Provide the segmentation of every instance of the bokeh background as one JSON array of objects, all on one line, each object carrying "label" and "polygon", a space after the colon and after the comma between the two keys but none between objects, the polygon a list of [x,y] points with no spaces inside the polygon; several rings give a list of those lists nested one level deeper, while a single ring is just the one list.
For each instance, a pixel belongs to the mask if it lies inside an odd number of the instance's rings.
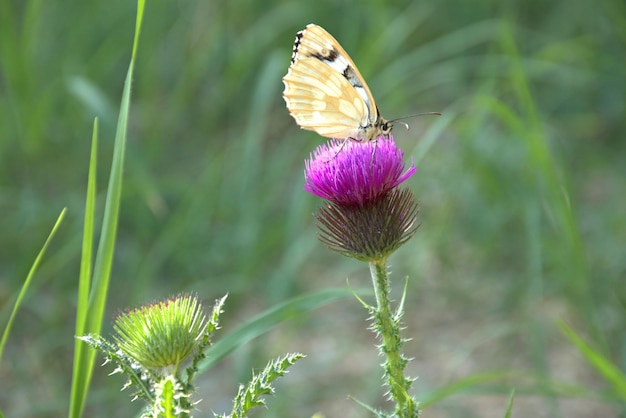
[{"label": "bokeh background", "polygon": [[[607,386],[558,329],[562,319],[623,370],[626,364],[626,143],[626,4],[621,0],[523,0],[361,1],[153,0],[147,4],[135,76],[122,208],[107,318],[120,309],[192,290],[208,303],[228,292],[223,333],[282,301],[326,288],[369,288],[368,266],[332,253],[318,243],[312,214],[321,201],[303,192],[303,161],[322,139],[297,127],[280,98],[296,31],[313,21],[331,31],[357,63],[387,119],[428,111],[442,111],[444,116],[409,119],[410,131],[397,126],[394,138],[419,168],[409,183],[420,201],[420,231],[390,259],[397,300],[407,275],[410,279],[405,321],[411,341],[405,346],[418,400],[478,374],[512,372],[508,379],[482,380],[427,407],[423,417],[502,417],[511,388],[517,389],[513,417],[626,417]],[[9,418],[66,416],[70,385],[79,255],[92,122],[100,119],[99,188],[103,202],[122,87],[130,55],[136,8],[134,1],[1,1],[0,6],[0,302],[3,325],[22,281],[63,206],[70,210],[29,292],[0,366],[0,406]],[[241,348],[201,377],[199,417],[226,411],[239,383],[247,380],[250,370],[289,350],[307,354],[278,385],[278,395],[256,417],[309,417],[319,411],[327,417],[368,417],[349,395],[384,408],[375,340],[367,328],[367,314],[355,299],[345,299],[290,321]],[[85,417],[134,416],[141,406],[119,391],[124,379],[97,367]]]}]

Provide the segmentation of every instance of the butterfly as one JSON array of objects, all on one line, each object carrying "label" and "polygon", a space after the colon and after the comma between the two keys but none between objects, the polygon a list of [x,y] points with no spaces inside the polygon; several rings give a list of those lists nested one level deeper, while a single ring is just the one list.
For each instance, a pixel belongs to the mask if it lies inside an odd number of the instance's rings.
[{"label": "butterfly", "polygon": [[348,139],[358,142],[372,142],[382,135],[388,135],[392,129],[392,123],[382,118],[369,88],[352,60],[334,37],[318,25],[310,24],[297,33],[289,70],[282,80],[285,86],[283,96],[290,114],[301,128],[314,131],[323,137]]}]

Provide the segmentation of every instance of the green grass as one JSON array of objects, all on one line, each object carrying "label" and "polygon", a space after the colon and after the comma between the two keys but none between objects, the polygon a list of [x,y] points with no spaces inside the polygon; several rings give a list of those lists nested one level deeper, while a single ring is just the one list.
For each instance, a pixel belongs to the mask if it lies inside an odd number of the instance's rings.
[{"label": "green grass", "polygon": [[[622,388],[626,357],[625,333],[626,161],[624,106],[626,47],[626,7],[618,0],[587,1],[441,2],[435,4],[373,1],[335,3],[237,2],[148,2],[134,71],[118,228],[102,332],[107,336],[114,311],[193,289],[208,303],[229,292],[221,337],[286,300],[345,285],[346,276],[355,289],[368,288],[366,267],[328,252],[316,240],[311,213],[320,202],[302,191],[303,160],[321,139],[296,127],[280,96],[295,33],[311,21],[324,26],[343,44],[365,76],[386,119],[424,111],[443,111],[443,117],[410,119],[411,130],[396,127],[395,138],[420,169],[410,182],[421,203],[420,230],[391,260],[397,293],[406,274],[411,277],[406,308],[408,334],[416,338],[406,346],[418,395],[432,411],[448,417],[505,416],[512,389],[516,390],[511,414],[584,417],[596,412],[615,417],[626,413]],[[62,416],[68,412],[81,251],[93,118],[99,117],[97,178],[109,178],[119,105],[130,58],[136,10],[134,2],[84,2],[65,0],[59,6],[40,1],[0,3],[0,313],[4,327],[37,252],[62,208],[68,207],[64,222],[31,282],[4,349],[0,372],[0,408],[7,417]],[[273,331],[248,342],[204,374],[202,411],[228,403],[250,370],[288,350],[308,354],[282,381],[264,416],[310,416],[320,410],[327,416],[367,416],[347,395],[382,405],[376,356],[360,304],[349,297],[281,324],[282,317],[264,328]],[[131,416],[140,408],[118,391],[121,381],[106,376],[110,370],[96,366],[84,416]],[[107,191],[99,182],[94,194],[94,231],[100,231]],[[560,320],[567,321],[571,332],[561,332]]]}]

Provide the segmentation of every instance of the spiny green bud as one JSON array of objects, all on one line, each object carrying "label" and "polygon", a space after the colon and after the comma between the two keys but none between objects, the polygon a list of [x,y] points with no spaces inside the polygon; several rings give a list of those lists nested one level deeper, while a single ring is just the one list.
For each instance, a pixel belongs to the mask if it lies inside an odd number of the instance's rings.
[{"label": "spiny green bud", "polygon": [[168,367],[175,369],[191,354],[197,349],[202,342],[202,338],[207,326],[207,318],[196,296],[192,295],[180,295],[169,299],[133,309],[118,315],[114,323],[113,328],[117,334],[114,338],[119,348],[128,356],[134,359],[148,369],[158,369]]}]

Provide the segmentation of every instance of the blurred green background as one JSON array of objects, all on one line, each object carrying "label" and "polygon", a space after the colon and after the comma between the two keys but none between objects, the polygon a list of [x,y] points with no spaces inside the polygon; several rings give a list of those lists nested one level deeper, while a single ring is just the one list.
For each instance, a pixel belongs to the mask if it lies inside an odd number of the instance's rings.
[{"label": "blurred green background", "polygon": [[[398,299],[405,275],[410,277],[406,317],[411,376],[420,376],[414,387],[418,400],[465,377],[493,370],[516,371],[517,378],[477,385],[427,407],[424,417],[503,417],[510,388],[516,387],[515,416],[552,417],[626,416],[624,406],[612,401],[609,388],[558,330],[557,321],[564,320],[623,370],[626,366],[626,216],[626,126],[626,4],[621,0],[543,1],[446,0],[435,2],[361,0],[300,2],[245,0],[219,1],[148,1],[135,76],[122,208],[107,318],[118,310],[185,291],[196,291],[208,304],[228,291],[223,333],[280,302],[296,296],[331,287],[369,288],[368,266],[333,254],[318,243],[312,215],[321,201],[303,192],[303,160],[323,139],[296,126],[280,97],[295,34],[308,23],[318,23],[335,36],[358,64],[386,119],[427,111],[442,111],[444,116],[410,119],[411,130],[396,127],[395,139],[419,168],[409,183],[420,201],[420,230],[390,261]],[[71,376],[74,319],[84,199],[93,117],[100,117],[99,189],[104,196],[121,90],[130,55],[136,4],[132,1],[1,1],[0,6],[0,300],[3,325],[22,282],[62,207],[70,210],[29,292],[0,365],[0,408],[10,417],[56,417],[66,415]],[[246,381],[250,370],[289,350],[307,354],[279,384],[278,393],[255,417],[309,417],[319,410],[327,417],[368,417],[347,395],[384,407],[374,338],[367,329],[366,313],[357,301],[349,298],[289,322],[241,349],[202,377],[198,417],[226,411],[239,382]],[[141,407],[118,390],[124,379],[97,367],[85,417],[133,416]],[[555,394],[549,381],[573,386]]]}]

